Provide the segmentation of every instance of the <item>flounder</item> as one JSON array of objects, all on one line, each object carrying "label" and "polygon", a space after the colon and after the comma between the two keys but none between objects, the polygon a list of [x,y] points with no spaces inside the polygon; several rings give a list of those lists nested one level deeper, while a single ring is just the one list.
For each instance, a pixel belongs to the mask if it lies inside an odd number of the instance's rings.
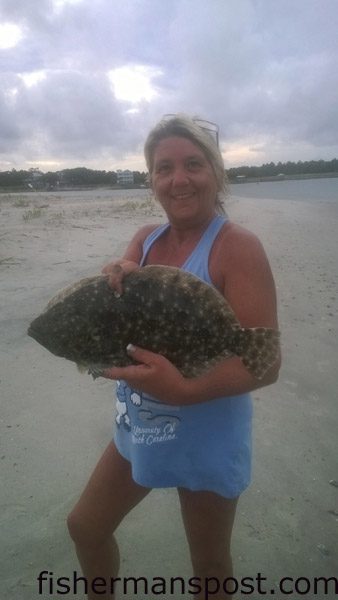
[{"label": "flounder", "polygon": [[279,350],[279,331],[267,328],[242,328],[229,304],[220,292],[194,275],[174,267],[151,265],[132,272],[123,278],[123,294],[118,297],[109,285],[106,276],[101,275],[83,279],[57,294],[48,304],[44,312],[31,323],[27,333],[53,354],[75,362],[81,368],[87,368],[94,373],[112,366],[126,366],[134,362],[126,351],[126,346],[130,343],[163,355],[173,363],[185,377],[195,377],[206,371],[218,362],[233,355],[239,356],[245,366],[257,379],[261,379],[276,360]]}]

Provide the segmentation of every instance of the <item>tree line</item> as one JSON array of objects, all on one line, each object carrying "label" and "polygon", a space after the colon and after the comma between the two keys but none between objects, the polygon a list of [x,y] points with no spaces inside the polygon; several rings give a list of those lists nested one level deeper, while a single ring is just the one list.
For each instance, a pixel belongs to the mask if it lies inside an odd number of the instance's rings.
[{"label": "tree line", "polygon": [[[0,172],[0,187],[19,188],[52,189],[56,187],[64,188],[69,187],[113,186],[117,185],[117,175],[116,171],[94,170],[83,167],[79,167],[53,172],[43,172],[35,167],[28,170],[13,170]],[[330,173],[338,173],[338,158],[327,161],[322,160],[314,161],[308,161],[267,163],[260,166],[242,166],[228,169],[227,173],[230,181],[235,181],[238,177],[243,178],[276,177],[280,176],[321,174]],[[133,171],[135,186],[147,184],[147,173],[138,171]]]},{"label": "tree line", "polygon": [[[9,171],[0,172],[0,187],[16,187],[53,188],[58,186],[62,187],[91,186],[113,186],[117,184],[117,173],[114,171],[94,170],[83,167],[78,167],[54,172],[50,172],[43,173],[40,169],[34,168],[27,170],[19,170],[13,169]],[[134,185],[145,185],[147,175],[145,172],[133,171],[134,181]]]},{"label": "tree line", "polygon": [[228,169],[227,173],[230,180],[234,180],[239,177],[253,178],[270,177],[297,175],[323,174],[328,173],[338,173],[338,161],[336,158],[330,161],[318,160],[292,162],[290,161],[284,163],[280,162],[276,163],[272,162],[264,164],[260,166],[242,166]]}]

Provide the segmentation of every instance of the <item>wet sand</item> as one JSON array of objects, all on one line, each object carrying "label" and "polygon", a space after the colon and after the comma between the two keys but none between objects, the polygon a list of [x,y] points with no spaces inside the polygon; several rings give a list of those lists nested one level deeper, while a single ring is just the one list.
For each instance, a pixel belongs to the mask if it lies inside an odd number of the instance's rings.
[{"label": "wet sand", "polygon": [[[103,450],[111,438],[114,414],[113,383],[80,375],[73,364],[54,357],[26,335],[27,326],[59,288],[84,276],[97,273],[111,258],[120,256],[133,233],[143,224],[164,222],[164,215],[150,201],[145,190],[143,199],[133,201],[130,197],[117,200],[95,191],[90,194],[41,193],[0,195],[0,302],[1,486],[1,542],[3,558],[1,568],[1,596],[7,600],[57,598],[56,578],[72,576],[74,570],[80,571],[66,530],[65,519]],[[277,585],[282,577],[299,578],[299,592],[306,590],[306,578],[338,576],[338,486],[338,424],[337,393],[338,277],[338,204],[237,198],[229,201],[229,213],[232,219],[254,231],[262,240],[270,259],[277,286],[284,361],[278,384],[253,393],[255,407],[253,483],[240,500],[234,534],[233,555],[237,578],[262,576],[261,590],[266,598],[282,598]],[[117,532],[122,554],[122,576],[156,577],[192,576],[175,489],[153,491],[129,516]],[[46,582],[42,596],[38,591],[37,576],[43,570],[53,573],[54,591]],[[312,587],[308,595],[294,593],[291,598],[316,598]],[[160,598],[181,598],[180,593],[171,594],[153,596]],[[84,598],[79,586],[79,594],[63,594],[67,598]],[[258,592],[241,596],[257,599],[264,596]],[[332,582],[327,597],[335,598]],[[287,581],[284,590],[291,590],[292,583]],[[120,598],[136,598],[132,593]]]}]

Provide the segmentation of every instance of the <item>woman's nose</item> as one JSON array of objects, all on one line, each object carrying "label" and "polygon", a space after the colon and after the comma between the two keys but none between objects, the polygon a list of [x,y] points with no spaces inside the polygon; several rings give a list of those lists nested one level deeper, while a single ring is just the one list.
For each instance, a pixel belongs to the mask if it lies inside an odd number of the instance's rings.
[{"label": "woman's nose", "polygon": [[182,167],[178,167],[174,169],[172,176],[172,184],[176,186],[181,186],[185,185],[189,183],[189,177],[187,171]]}]

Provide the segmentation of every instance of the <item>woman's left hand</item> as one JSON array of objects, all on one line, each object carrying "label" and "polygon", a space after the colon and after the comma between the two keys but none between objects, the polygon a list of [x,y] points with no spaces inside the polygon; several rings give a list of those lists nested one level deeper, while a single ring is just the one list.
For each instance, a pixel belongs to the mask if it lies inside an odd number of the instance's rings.
[{"label": "woman's left hand", "polygon": [[184,400],[188,381],[170,361],[163,356],[133,345],[129,344],[127,348],[128,354],[140,364],[131,365],[126,367],[114,367],[106,369],[102,372],[102,376],[109,379],[123,379],[135,390],[147,393],[157,399],[165,403],[175,405],[184,404]]}]

